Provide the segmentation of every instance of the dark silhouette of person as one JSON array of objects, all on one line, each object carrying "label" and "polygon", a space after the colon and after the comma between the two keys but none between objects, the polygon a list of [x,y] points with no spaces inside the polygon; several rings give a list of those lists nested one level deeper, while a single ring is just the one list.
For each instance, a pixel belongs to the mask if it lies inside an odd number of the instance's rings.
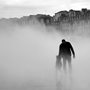
[{"label": "dark silhouette of person", "polygon": [[[57,56],[59,59],[60,60],[56,59],[61,63],[61,59],[63,59],[63,69],[66,70],[66,62],[68,62],[69,68],[70,69],[72,69],[71,64],[71,56],[73,53],[73,58],[75,58],[75,53],[73,48],[70,42],[68,42],[64,39],[62,39],[62,42],[59,47],[59,55]],[[57,63],[58,63],[58,62],[57,61]],[[62,66],[62,65],[61,64],[61,66]]]}]

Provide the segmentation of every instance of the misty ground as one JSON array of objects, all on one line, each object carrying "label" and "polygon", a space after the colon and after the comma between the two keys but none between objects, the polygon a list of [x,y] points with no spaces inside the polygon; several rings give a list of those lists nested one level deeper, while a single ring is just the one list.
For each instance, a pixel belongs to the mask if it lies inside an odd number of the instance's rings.
[{"label": "misty ground", "polygon": [[[39,30],[33,30],[33,28],[17,28],[13,31],[6,32],[8,31],[1,32],[0,37],[0,90],[89,90],[90,88],[90,54],[89,56],[90,48],[90,38],[85,36],[67,35],[68,36],[56,33],[58,32],[54,32],[48,33],[44,31],[42,32],[37,31]],[[61,43],[62,38],[64,38],[72,43],[73,46],[75,50],[76,56],[76,58],[72,60],[72,73],[69,73],[67,70],[66,74],[63,70],[59,72],[56,72],[56,66],[55,68],[56,60],[56,56],[58,53],[59,44]]]}]

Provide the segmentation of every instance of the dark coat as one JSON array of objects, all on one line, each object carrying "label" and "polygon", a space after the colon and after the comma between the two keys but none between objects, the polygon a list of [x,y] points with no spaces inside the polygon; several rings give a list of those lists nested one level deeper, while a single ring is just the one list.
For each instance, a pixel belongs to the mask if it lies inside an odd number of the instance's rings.
[{"label": "dark coat", "polygon": [[[66,42],[66,41],[62,43],[61,44],[59,47],[59,54],[61,57],[70,56],[72,55],[70,54],[76,55],[75,54],[72,46],[70,43],[71,42]],[[73,53],[71,53],[71,52],[72,52]]]}]

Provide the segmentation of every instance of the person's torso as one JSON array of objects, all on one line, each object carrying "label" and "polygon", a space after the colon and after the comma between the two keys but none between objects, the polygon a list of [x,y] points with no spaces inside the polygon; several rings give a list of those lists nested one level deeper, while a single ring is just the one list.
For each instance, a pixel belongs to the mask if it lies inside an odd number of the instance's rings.
[{"label": "person's torso", "polygon": [[71,49],[70,44],[69,42],[64,42],[66,43],[62,43],[60,48],[62,48],[60,50],[62,51],[60,51],[62,55],[71,55],[70,47]]}]

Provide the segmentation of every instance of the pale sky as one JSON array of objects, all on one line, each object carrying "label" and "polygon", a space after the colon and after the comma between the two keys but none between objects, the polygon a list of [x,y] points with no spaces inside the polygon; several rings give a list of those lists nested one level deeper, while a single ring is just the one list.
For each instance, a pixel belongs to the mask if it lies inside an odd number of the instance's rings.
[{"label": "pale sky", "polygon": [[77,9],[86,8],[90,9],[90,0],[0,0],[0,18],[4,17],[8,18],[12,17],[10,18],[15,17],[20,17],[29,15],[34,14],[48,14],[52,15],[57,12],[61,10]]}]

